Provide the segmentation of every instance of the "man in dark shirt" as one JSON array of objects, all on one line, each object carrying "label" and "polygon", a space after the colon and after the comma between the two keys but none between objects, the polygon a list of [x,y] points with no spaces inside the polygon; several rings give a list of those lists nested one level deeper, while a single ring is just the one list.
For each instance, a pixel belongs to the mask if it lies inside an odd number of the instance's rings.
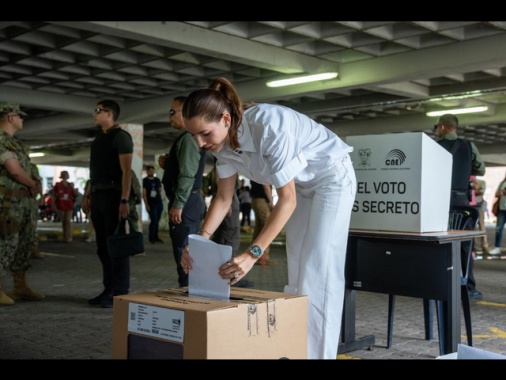
[{"label": "man in dark shirt", "polygon": [[169,213],[169,230],[172,243],[174,257],[177,267],[179,288],[188,286],[188,275],[184,271],[181,265],[181,256],[184,248],[188,243],[188,235],[198,233],[206,211],[206,206],[201,189],[206,157],[206,150],[201,151],[191,134],[186,131],[181,112],[186,97],[175,97],[172,102],[169,114],[171,125],[175,128],[182,131],[173,144],[168,154],[159,160],[159,164],[164,170],[162,181],[163,186],[169,201],[168,207]]},{"label": "man in dark shirt", "polygon": [[107,237],[113,234],[120,220],[128,218],[130,212],[129,207],[129,200],[131,188],[133,149],[133,143],[131,135],[116,123],[120,113],[120,106],[114,100],[105,100],[98,102],[93,114],[96,125],[100,127],[100,132],[92,143],[90,151],[90,173],[91,189],[87,189],[83,199],[82,208],[85,213],[89,213],[91,204],[91,217],[95,232],[97,248],[97,253],[102,265],[102,270],[104,290],[97,296],[88,300],[89,304],[109,308],[113,308],[113,296],[128,294],[130,283],[130,260],[129,256],[118,258],[111,257],[107,244]]},{"label": "man in dark shirt", "polygon": [[[438,143],[452,154],[453,159],[451,189],[450,206],[469,206],[469,199],[468,195],[470,188],[470,181],[471,175],[485,175],[485,165],[474,143],[457,137],[458,118],[452,114],[445,114],[440,117],[435,127],[436,132],[439,139]],[[467,287],[470,299],[482,299],[484,295],[476,289],[476,283],[473,272],[474,260],[472,259],[469,266]],[[471,244],[470,242],[462,242],[462,249],[466,249],[466,245]]]},{"label": "man in dark shirt", "polygon": [[146,167],[147,176],[143,178],[143,186],[142,193],[145,206],[150,218],[149,231],[149,240],[152,244],[157,242],[164,243],[159,237],[159,223],[163,210],[163,202],[161,196],[161,191],[162,187],[160,179],[155,176],[155,167],[150,165]]}]

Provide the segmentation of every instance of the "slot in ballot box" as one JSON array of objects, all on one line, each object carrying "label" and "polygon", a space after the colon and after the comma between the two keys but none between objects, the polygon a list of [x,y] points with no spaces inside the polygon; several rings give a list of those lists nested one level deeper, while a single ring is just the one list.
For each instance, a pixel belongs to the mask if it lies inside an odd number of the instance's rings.
[{"label": "slot in ballot box", "polygon": [[392,231],[419,232],[435,232],[447,230],[451,187],[452,163],[452,155],[426,134],[421,133],[402,133],[375,135],[351,136],[346,139],[347,144],[355,148],[350,154],[357,177],[357,191],[349,228]]}]

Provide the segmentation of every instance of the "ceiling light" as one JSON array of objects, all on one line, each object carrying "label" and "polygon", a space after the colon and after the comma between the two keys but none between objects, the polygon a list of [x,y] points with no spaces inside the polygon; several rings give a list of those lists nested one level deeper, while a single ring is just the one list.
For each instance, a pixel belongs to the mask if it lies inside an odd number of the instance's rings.
[{"label": "ceiling light", "polygon": [[473,107],[456,109],[452,109],[440,111],[434,111],[428,112],[425,114],[429,117],[433,117],[440,116],[446,114],[462,114],[479,112],[483,112],[487,111],[489,107],[487,106],[480,106],[476,107]]},{"label": "ceiling light", "polygon": [[267,87],[278,87],[304,83],[317,81],[331,79],[336,78],[339,74],[336,72],[328,72],[319,74],[296,77],[288,79],[279,80],[271,81],[266,83]]},{"label": "ceiling light", "polygon": [[32,152],[34,153],[29,153],[29,157],[32,158],[37,157],[41,157],[45,156],[45,153],[41,152]]}]

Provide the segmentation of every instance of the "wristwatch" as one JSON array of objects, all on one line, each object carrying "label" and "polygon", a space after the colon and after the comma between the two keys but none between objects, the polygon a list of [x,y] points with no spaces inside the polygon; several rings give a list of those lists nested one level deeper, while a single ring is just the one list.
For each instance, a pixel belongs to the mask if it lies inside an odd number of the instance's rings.
[{"label": "wristwatch", "polygon": [[262,248],[257,245],[251,245],[249,248],[250,253],[254,256],[258,258],[262,256],[264,252],[264,250],[262,250]]},{"label": "wristwatch", "polygon": [[123,204],[127,204],[128,203],[128,199],[121,199],[121,203]]}]

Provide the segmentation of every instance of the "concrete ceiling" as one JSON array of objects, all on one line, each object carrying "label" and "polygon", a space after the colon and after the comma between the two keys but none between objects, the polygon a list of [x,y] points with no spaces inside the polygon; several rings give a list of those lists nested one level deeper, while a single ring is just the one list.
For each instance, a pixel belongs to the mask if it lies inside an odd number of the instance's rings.
[{"label": "concrete ceiling", "polygon": [[[89,145],[97,131],[91,115],[97,101],[108,98],[118,101],[122,109],[120,123],[144,124],[144,163],[152,163],[156,154],[167,152],[178,132],[168,124],[168,110],[173,97],[207,86],[211,78],[225,76],[235,84],[243,101],[268,102],[289,106],[314,118],[341,136],[412,132],[425,132],[432,136],[435,119],[425,116],[426,111],[478,105],[489,105],[489,111],[478,114],[461,115],[459,135],[475,142],[489,166],[505,166],[506,160],[506,22],[470,21],[270,21],[266,22],[170,21],[104,21],[96,22],[74,21],[2,21],[0,25],[0,101],[18,101],[29,115],[22,130],[17,135],[34,151],[43,151],[47,156],[33,159],[34,163],[76,166],[88,166]],[[338,79],[278,88],[266,88],[267,80],[337,69]]]}]

